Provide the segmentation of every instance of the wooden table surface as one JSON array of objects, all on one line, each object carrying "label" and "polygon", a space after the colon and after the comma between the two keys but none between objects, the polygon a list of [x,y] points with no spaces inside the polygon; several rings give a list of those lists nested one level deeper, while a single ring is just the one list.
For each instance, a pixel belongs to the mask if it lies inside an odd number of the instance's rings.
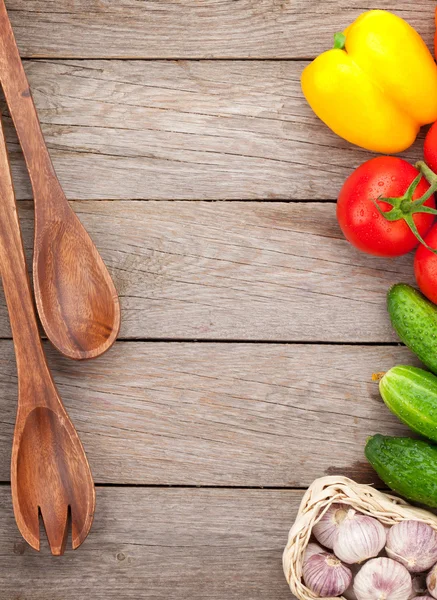
[{"label": "wooden table surface", "polygon": [[[13,520],[9,482],[9,463],[17,395],[15,362],[4,298],[0,298],[0,600],[206,600],[285,600],[291,597],[282,573],[281,554],[303,490],[318,476],[342,473],[362,482],[377,482],[362,453],[366,437],[373,432],[400,434],[406,431],[380,402],[371,374],[412,358],[391,330],[385,310],[385,293],[392,282],[413,281],[411,256],[393,262],[364,256],[345,243],[335,219],[335,198],[347,174],[371,155],[340,140],[318,121],[302,98],[298,77],[308,60],[331,45],[332,35],[374,4],[366,0],[10,0],[6,1],[55,166],[67,194],[109,266],[121,297],[123,324],[119,341],[107,355],[86,364],[71,363],[48,349],[50,363],[63,398],[84,443],[98,488],[95,524],[83,547],[58,559],[50,557],[46,542],[40,555],[23,543]],[[30,186],[13,128],[7,117],[8,136],[26,246],[31,254],[33,217]],[[427,0],[379,0],[378,7],[394,10],[417,28],[429,44],[432,40],[434,3]],[[421,152],[421,140],[406,155],[417,160]]]}]

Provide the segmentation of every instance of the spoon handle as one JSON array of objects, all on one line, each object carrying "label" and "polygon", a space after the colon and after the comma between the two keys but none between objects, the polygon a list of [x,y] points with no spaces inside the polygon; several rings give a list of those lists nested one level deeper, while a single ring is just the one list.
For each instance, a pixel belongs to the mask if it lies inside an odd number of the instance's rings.
[{"label": "spoon handle", "polygon": [[[29,383],[35,388],[35,384],[43,386],[47,389],[55,389],[46,361],[40,338],[27,268],[16,204],[7,150],[2,123],[0,117],[0,269],[12,330],[21,392],[25,391]],[[58,394],[35,394],[19,393],[20,404],[25,403],[30,407],[35,405],[35,399],[38,398],[37,405],[52,405]]]},{"label": "spoon handle", "polygon": [[34,196],[42,197],[46,206],[52,200],[59,204],[60,197],[66,199],[57,177],[48,151],[32,96],[27,77],[25,73],[5,4],[4,0],[0,0],[0,80],[13,121],[17,132],[31,180]]}]

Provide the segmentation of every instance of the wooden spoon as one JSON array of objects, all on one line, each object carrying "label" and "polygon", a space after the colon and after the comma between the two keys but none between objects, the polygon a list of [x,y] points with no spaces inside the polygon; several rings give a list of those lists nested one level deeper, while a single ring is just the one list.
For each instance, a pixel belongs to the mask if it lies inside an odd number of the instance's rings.
[{"label": "wooden spoon", "polygon": [[120,326],[120,308],[117,294],[110,276],[96,248],[69,204],[58,180],[41,130],[40,124],[4,2],[0,0],[0,79],[25,158],[33,189],[35,208],[35,230],[33,272],[36,302],[41,321],[47,335],[60,352],[70,358],[79,360],[97,357],[110,348],[118,334]]},{"label": "wooden spoon", "polygon": [[89,465],[78,435],[62,403],[48,367],[40,339],[27,270],[3,130],[0,119],[0,268],[11,324],[17,361],[18,381],[18,406],[12,452],[11,475],[13,507],[18,527],[26,541],[35,549],[40,549],[39,514],[42,516],[51,550],[54,555],[63,554],[67,540],[69,517],[72,524],[72,544],[75,549],[84,541],[92,524],[95,507],[95,490]]}]

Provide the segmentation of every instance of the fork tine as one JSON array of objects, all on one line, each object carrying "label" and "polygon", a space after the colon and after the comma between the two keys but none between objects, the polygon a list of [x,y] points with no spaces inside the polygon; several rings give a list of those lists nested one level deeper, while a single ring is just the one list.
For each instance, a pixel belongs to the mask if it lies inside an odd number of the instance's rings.
[{"label": "fork tine", "polygon": [[53,505],[51,506],[40,507],[41,516],[45,529],[52,555],[59,556],[64,554],[65,549],[68,536],[69,526],[69,506],[59,506],[54,510]]},{"label": "fork tine", "polygon": [[[40,537],[39,514],[39,508],[35,503],[32,507],[29,503],[26,513],[26,518],[24,519],[21,513],[15,512],[16,522],[20,533],[30,546],[37,551],[40,551]],[[14,512],[15,510],[15,504],[14,506]]]},{"label": "fork tine", "polygon": [[81,505],[76,503],[71,506],[72,541],[73,550],[75,550],[84,542],[90,531],[93,521],[95,506],[95,493],[93,487],[92,492],[92,497],[87,500],[89,501]]},{"label": "fork tine", "polygon": [[38,507],[44,524],[50,548],[53,555],[62,555],[65,549],[70,527],[69,511],[71,510],[72,534],[73,550],[80,546],[87,536],[92,524],[95,507],[95,490],[89,466],[76,431],[70,421],[65,418],[65,413],[59,415],[47,407],[36,407],[28,414],[13,457],[13,491],[14,509],[18,525],[25,538],[35,550],[40,548],[39,534]]}]

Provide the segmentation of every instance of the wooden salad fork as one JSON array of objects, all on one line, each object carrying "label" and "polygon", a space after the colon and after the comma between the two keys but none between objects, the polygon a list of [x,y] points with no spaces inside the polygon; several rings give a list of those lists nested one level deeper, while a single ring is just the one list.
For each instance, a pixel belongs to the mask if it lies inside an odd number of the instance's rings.
[{"label": "wooden salad fork", "polygon": [[0,270],[12,329],[18,372],[18,406],[12,451],[11,472],[12,497],[15,516],[18,527],[26,541],[35,549],[40,549],[39,515],[43,520],[52,554],[60,556],[64,551],[68,535],[70,519],[72,526],[72,544],[75,549],[84,541],[92,524],[95,507],[95,492],[92,476],[85,453],[77,433],[63,405],[50,372],[41,343],[26,264],[3,128],[0,120]]},{"label": "wooden salad fork", "polygon": [[35,207],[35,229],[33,271],[36,304],[43,327],[49,339],[61,353],[70,358],[79,360],[97,357],[111,347],[117,337],[120,326],[120,310],[118,296],[111,278],[94,244],[70,206],[58,180],[44,139],[36,110],[5,5],[4,0],[0,0],[0,80],[24,155],[32,184]]}]

